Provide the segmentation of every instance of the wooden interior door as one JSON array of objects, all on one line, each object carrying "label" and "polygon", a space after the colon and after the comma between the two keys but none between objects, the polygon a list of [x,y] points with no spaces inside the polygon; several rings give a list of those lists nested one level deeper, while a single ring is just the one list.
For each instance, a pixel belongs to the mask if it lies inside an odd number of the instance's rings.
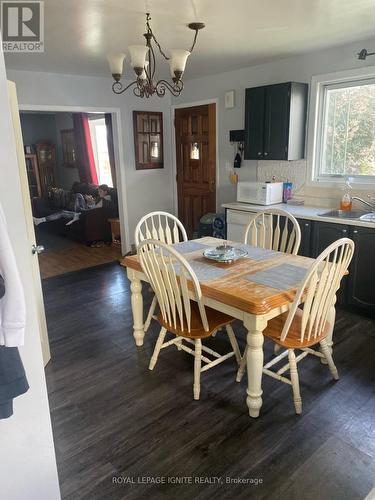
[{"label": "wooden interior door", "polygon": [[175,110],[176,159],[177,179],[178,207],[178,216],[185,227],[189,238],[192,238],[194,231],[198,230],[200,217],[207,213],[216,211],[216,104],[211,104]]}]

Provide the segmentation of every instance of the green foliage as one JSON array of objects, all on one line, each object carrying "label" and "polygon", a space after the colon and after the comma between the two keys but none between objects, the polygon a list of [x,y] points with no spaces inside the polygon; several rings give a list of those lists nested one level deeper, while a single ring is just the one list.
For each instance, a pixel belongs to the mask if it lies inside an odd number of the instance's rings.
[{"label": "green foliage", "polygon": [[322,173],[329,174],[358,175],[375,175],[375,84],[327,90],[327,103],[324,135],[325,141],[323,147],[323,166]]}]

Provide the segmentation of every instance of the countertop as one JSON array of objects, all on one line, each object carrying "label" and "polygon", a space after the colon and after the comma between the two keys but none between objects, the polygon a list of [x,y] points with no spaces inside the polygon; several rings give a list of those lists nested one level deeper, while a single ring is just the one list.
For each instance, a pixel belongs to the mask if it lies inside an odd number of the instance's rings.
[{"label": "countertop", "polygon": [[291,214],[297,218],[303,219],[314,220],[325,222],[362,227],[375,228],[375,223],[373,222],[362,221],[357,219],[344,219],[332,217],[322,217],[318,215],[327,212],[336,208],[317,207],[302,205],[291,205],[283,203],[265,206],[238,202],[231,203],[226,203],[222,205],[223,208],[242,211],[257,212],[265,209],[274,208],[281,209]]}]

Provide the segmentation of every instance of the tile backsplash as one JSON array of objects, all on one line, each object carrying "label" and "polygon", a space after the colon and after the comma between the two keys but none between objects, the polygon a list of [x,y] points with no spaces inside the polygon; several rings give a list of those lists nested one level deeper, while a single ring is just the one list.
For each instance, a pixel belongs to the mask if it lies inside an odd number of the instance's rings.
[{"label": "tile backsplash", "polygon": [[[270,160],[264,161],[258,161],[257,170],[257,180],[262,182],[267,181],[271,181],[274,175],[276,181],[284,182],[287,180],[293,183],[293,197],[304,200],[306,205],[338,208],[343,194],[343,182],[331,187],[309,186],[305,185],[307,177],[307,159],[292,161],[274,161]],[[374,187],[370,185],[367,190],[353,188],[351,195],[365,197],[368,192],[374,191]],[[354,202],[354,207],[358,204]]]},{"label": "tile backsplash", "polygon": [[257,174],[257,181],[271,181],[274,175],[276,181],[283,182],[289,181],[293,183],[294,190],[294,194],[297,195],[305,184],[307,172],[307,160],[303,159],[304,160],[288,161],[274,161],[270,160],[266,161],[258,161]]}]

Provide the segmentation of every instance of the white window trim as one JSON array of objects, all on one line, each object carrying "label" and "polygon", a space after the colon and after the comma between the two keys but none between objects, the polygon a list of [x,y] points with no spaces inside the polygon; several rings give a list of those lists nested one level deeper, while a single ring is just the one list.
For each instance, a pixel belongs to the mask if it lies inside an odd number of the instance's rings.
[{"label": "white window trim", "polygon": [[[308,163],[306,185],[309,186],[334,188],[342,186],[346,177],[333,177],[329,179],[320,180],[316,179],[316,172],[319,167],[318,163],[320,154],[320,135],[318,132],[322,129],[323,121],[323,110],[324,88],[327,85],[347,83],[375,78],[375,66],[367,66],[367,67],[320,75],[313,76],[311,81],[307,140],[307,153]],[[361,189],[368,189],[375,190],[375,176],[367,176],[360,179],[354,178],[352,183],[354,188]]]}]

